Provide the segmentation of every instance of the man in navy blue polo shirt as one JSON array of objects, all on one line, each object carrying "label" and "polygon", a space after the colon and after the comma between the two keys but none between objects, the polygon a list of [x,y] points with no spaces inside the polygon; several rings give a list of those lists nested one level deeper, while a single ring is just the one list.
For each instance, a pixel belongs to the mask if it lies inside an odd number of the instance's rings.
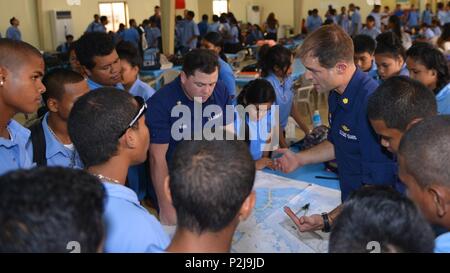
[{"label": "man in navy blue polo shirt", "polygon": [[[287,151],[283,151],[284,155],[276,163],[279,169],[285,172],[290,172],[304,165],[318,163],[336,159],[338,164],[341,193],[342,201],[346,200],[351,192],[360,188],[365,185],[394,185],[396,180],[395,172],[396,167],[392,154],[382,147],[376,134],[372,128],[367,117],[367,106],[368,98],[379,85],[365,73],[355,67],[353,58],[354,54],[354,47],[351,39],[343,30],[336,26],[323,26],[309,36],[304,42],[299,51],[300,57],[307,70],[306,75],[313,83],[318,92],[332,91],[329,97],[329,121],[331,128],[328,136],[328,140],[308,150],[303,151],[297,154]],[[329,230],[331,224],[340,211],[340,207],[328,214],[297,218],[289,209],[285,210],[302,231],[321,229]]]},{"label": "man in navy blue polo shirt", "polygon": [[[201,138],[203,130],[216,121],[225,126],[228,122],[232,123],[233,119],[232,102],[229,97],[226,87],[218,81],[219,65],[217,57],[212,51],[205,49],[194,49],[185,56],[183,68],[180,77],[157,92],[149,101],[149,110],[146,115],[146,121],[151,132],[150,162],[151,176],[157,196],[160,213],[160,219],[163,224],[176,224],[176,218],[175,211],[164,189],[164,181],[168,175],[168,164],[171,160],[176,145],[183,139],[179,140],[179,134],[190,137],[194,135],[197,137],[200,132]],[[190,116],[174,113],[178,110],[188,110]],[[216,108],[215,113],[207,110],[212,107]],[[227,119],[227,113],[231,114],[231,120]],[[227,105],[230,110],[226,112]]]}]

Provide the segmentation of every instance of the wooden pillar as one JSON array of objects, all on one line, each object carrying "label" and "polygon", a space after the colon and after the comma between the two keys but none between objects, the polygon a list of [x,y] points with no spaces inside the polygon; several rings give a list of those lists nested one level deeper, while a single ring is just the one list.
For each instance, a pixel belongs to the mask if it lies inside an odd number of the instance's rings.
[{"label": "wooden pillar", "polygon": [[175,0],[166,0],[160,1],[161,7],[161,17],[162,31],[161,29],[162,41],[163,51],[165,55],[170,55],[174,54],[175,40]]},{"label": "wooden pillar", "polygon": [[294,0],[294,6],[293,10],[294,14],[294,34],[298,34],[301,33],[301,25],[303,17],[304,12],[303,11],[304,5],[304,0]]}]

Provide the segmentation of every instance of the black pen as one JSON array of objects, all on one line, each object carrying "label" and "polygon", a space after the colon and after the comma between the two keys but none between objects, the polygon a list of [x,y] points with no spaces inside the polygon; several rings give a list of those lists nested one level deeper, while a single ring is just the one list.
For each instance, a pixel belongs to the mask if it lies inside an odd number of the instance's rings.
[{"label": "black pen", "polygon": [[320,179],[333,180],[339,180],[339,178],[337,177],[333,177],[319,176],[315,176],[316,179]]}]

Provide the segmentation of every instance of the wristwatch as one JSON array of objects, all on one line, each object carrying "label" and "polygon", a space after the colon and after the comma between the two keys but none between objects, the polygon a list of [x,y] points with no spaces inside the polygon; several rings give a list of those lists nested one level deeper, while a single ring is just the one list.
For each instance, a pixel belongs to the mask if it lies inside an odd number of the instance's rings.
[{"label": "wristwatch", "polygon": [[327,233],[331,231],[331,227],[328,215],[328,213],[322,213],[321,215],[323,219],[324,225],[323,229],[322,230],[323,232],[327,232]]}]

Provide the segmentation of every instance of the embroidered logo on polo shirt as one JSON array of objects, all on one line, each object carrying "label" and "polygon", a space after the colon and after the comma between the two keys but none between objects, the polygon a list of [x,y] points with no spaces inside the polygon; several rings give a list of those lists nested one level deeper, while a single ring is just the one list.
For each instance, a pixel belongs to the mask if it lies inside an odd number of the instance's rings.
[{"label": "embroidered logo on polo shirt", "polygon": [[346,125],[342,125],[342,129],[346,132],[350,132],[350,130]]},{"label": "embroidered logo on polo shirt", "polygon": [[343,129],[339,130],[339,134],[347,139],[354,140],[358,140],[356,136],[354,135],[352,135],[348,132],[352,131],[345,125],[342,125],[341,128]]},{"label": "embroidered logo on polo shirt", "polygon": [[345,104],[348,104],[349,103],[349,99],[348,98],[345,98],[341,101]]}]

